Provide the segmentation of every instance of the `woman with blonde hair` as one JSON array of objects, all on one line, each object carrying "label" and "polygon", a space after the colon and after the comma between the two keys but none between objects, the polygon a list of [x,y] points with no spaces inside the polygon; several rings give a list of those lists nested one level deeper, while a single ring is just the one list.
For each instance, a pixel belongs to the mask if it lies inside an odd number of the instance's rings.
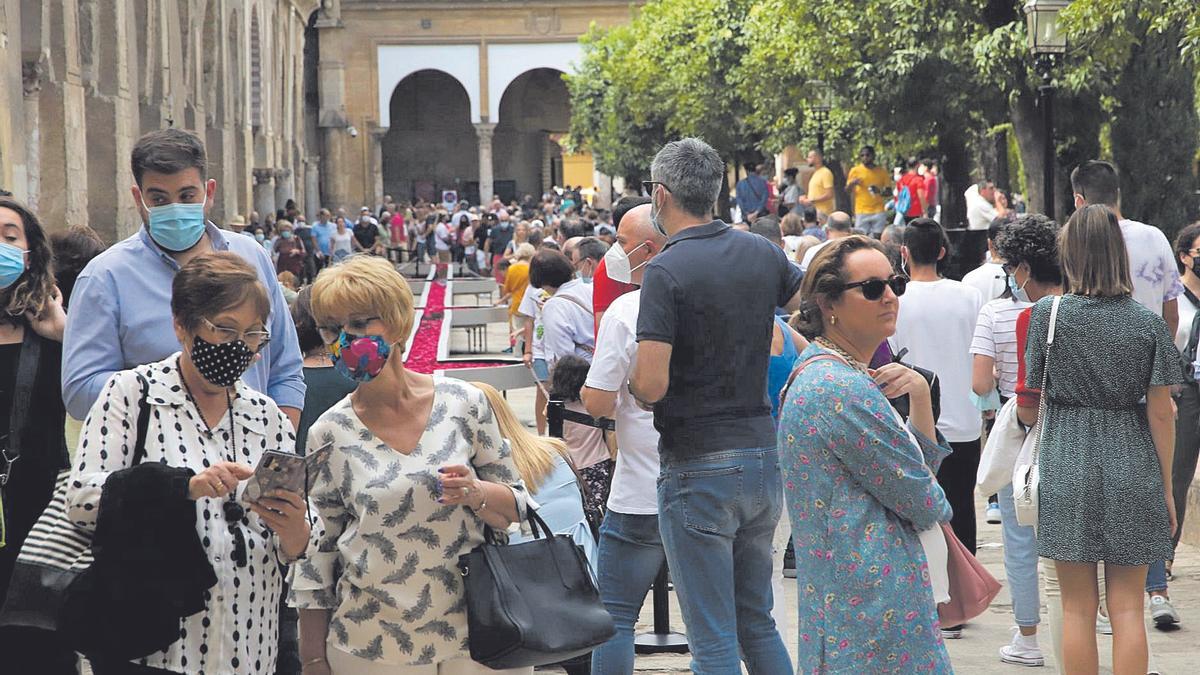
[{"label": "woman with blonde hair", "polygon": [[[538,514],[556,534],[569,535],[583,550],[594,570],[595,562],[596,540],[586,521],[580,484],[571,462],[568,447],[562,439],[535,435],[517,418],[499,391],[487,383],[473,382],[474,386],[483,391],[496,416],[501,435],[510,445],[514,462],[524,483],[539,505]],[[527,540],[523,533],[509,537],[512,543]]]},{"label": "woman with blonde hair", "polygon": [[[1096,622],[1098,605],[1097,562],[1104,561],[1107,606],[1113,632],[1113,673],[1120,675],[1147,673],[1148,654],[1142,594],[1149,564],[1171,558],[1177,518],[1171,492],[1175,429],[1171,387],[1183,381],[1182,360],[1164,320],[1133,299],[1128,255],[1117,216],[1104,205],[1089,205],[1077,210],[1059,234],[1059,252],[1066,284],[1056,315],[1051,314],[1055,298],[1042,298],[1032,309],[1025,349],[1025,388],[1040,388],[1046,371],[1048,385],[1040,392],[1045,409],[1040,445],[1037,546],[1039,556],[1055,561],[1063,611],[1062,650],[1068,673],[1098,673]],[[1027,425],[1038,419],[1040,410],[1019,404],[1018,415]],[[1052,315],[1055,328],[1053,344],[1046,350]]]},{"label": "woman with blonde hair", "polygon": [[[456,564],[459,558],[484,542],[484,525],[505,530],[525,511],[526,491],[484,393],[463,381],[413,372],[404,367],[404,346],[414,325],[413,295],[406,281],[386,258],[354,255],[341,264],[321,272],[312,288],[311,310],[320,336],[327,345],[336,371],[358,383],[355,391],[321,415],[308,432],[309,449],[333,444],[327,467],[317,478],[311,494],[325,528],[315,552],[293,570],[291,603],[300,609],[301,658],[306,674],[399,675],[468,675],[493,672],[469,658],[464,588]],[[531,673],[531,668],[502,671],[506,673]]]}]

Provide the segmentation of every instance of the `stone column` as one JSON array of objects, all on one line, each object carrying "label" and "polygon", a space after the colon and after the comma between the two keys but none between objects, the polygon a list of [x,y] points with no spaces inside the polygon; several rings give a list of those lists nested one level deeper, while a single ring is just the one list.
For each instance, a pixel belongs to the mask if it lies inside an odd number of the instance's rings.
[{"label": "stone column", "polygon": [[490,204],[494,191],[494,183],[492,149],[493,134],[497,125],[493,123],[479,123],[474,125],[478,138],[479,174],[479,202],[484,205]]},{"label": "stone column", "polygon": [[304,211],[309,223],[315,222],[317,214],[321,207],[319,174],[320,156],[311,156],[304,159]]},{"label": "stone column", "polygon": [[284,209],[287,201],[293,198],[294,192],[292,185],[292,170],[286,169],[276,169],[274,172],[275,183],[274,190],[274,201],[276,209]]},{"label": "stone column", "polygon": [[253,196],[254,210],[258,212],[262,222],[273,222],[276,206],[274,185],[275,171],[271,169],[253,169],[253,176],[254,181]]},{"label": "stone column", "polygon": [[366,196],[366,204],[373,207],[377,203],[381,202],[384,195],[383,178],[383,172],[382,147],[384,139],[388,131],[388,127],[381,127],[373,126],[370,130],[370,154],[369,158],[370,166],[370,173],[372,193]]},{"label": "stone column", "polygon": [[557,144],[548,135],[543,138],[541,158],[541,174],[542,180],[541,189],[543,194],[549,192],[555,183],[555,177],[553,174],[553,154]]}]

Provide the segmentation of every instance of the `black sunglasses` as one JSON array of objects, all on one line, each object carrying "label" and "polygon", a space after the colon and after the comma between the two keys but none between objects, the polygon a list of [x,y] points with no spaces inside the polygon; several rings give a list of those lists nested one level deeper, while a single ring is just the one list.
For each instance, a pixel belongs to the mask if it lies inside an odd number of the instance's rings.
[{"label": "black sunglasses", "polygon": [[643,189],[648,195],[652,195],[653,191],[655,185],[661,185],[668,193],[673,191],[664,183],[660,181],[645,180],[641,182]]},{"label": "black sunglasses", "polygon": [[897,297],[901,296],[905,293],[909,277],[901,275],[893,275],[886,280],[872,279],[851,283],[844,284],[841,289],[846,290],[854,288],[860,288],[865,299],[871,301],[877,301],[883,296],[885,287],[889,287]]}]

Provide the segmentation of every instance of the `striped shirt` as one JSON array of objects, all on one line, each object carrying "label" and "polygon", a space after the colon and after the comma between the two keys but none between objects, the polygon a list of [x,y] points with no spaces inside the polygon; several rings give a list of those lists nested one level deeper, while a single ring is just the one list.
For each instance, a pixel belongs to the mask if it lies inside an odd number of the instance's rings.
[{"label": "striped shirt", "polygon": [[1018,377],[1016,327],[1017,316],[1031,304],[1017,301],[1010,298],[998,298],[985,304],[980,311],[970,349],[970,354],[992,357],[995,361],[995,367],[998,378],[998,386],[1001,396],[1010,399],[1014,394]]}]

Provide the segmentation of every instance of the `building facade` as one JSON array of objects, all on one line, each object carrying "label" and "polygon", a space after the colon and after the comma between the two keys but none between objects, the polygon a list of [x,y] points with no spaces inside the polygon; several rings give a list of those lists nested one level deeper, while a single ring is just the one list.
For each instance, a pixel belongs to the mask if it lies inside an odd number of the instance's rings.
[{"label": "building facade", "polygon": [[592,25],[609,26],[630,21],[633,10],[629,2],[598,0],[558,2],[487,0],[420,2],[404,0],[326,0],[315,24],[318,32],[322,199],[329,205],[376,204],[380,197],[440,199],[443,191],[452,190],[473,201],[496,194],[506,199],[526,194],[537,195],[556,184],[584,185],[606,196],[605,178],[594,173],[589,155],[565,155],[558,141],[569,128],[569,96],[561,77],[581,54],[578,39]]},{"label": "building facade", "polygon": [[289,199],[316,198],[318,162],[305,120],[305,37],[320,0],[0,0],[0,187],[32,205],[50,230],[88,223],[110,242],[131,234],[140,223],[130,190],[133,180],[128,161],[133,144],[145,132],[172,126],[193,130],[207,142],[210,176],[219,182],[212,218],[221,223],[236,213],[273,212]]}]

